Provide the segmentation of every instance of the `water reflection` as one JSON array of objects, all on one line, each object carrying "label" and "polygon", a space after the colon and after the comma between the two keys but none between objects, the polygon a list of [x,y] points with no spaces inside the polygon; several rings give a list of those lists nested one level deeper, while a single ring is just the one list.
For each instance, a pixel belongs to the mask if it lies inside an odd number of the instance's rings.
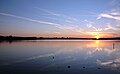
[{"label": "water reflection", "polygon": [[[120,70],[118,70],[120,68],[120,57],[118,57],[120,55],[120,49],[119,48],[117,49],[115,48],[115,43],[114,42],[111,42],[111,44],[107,44],[107,42],[104,42],[102,41],[101,42],[97,40],[97,41],[96,41],[91,44],[93,47],[96,47],[95,49],[92,50],[92,51],[89,51],[89,55],[92,55],[94,53],[98,51],[103,51],[103,52],[107,52],[107,54],[106,54],[107,56],[111,56],[112,57],[114,56],[116,58],[110,59],[105,61],[103,60],[104,61],[98,59],[96,60],[97,64],[101,65],[101,66],[105,66],[110,68],[110,67],[115,70],[117,69],[118,71]],[[108,49],[107,47],[109,47],[110,46],[111,48]],[[115,55],[117,55],[117,57]],[[107,57],[106,59],[108,59]],[[118,57],[118,58],[117,58]]]},{"label": "water reflection", "polygon": [[[83,73],[87,74],[91,72],[92,73],[101,73],[105,74],[107,73],[111,74],[115,72],[115,74],[119,74],[120,66],[120,42],[118,41],[101,41],[97,40],[89,41],[76,41],[72,40],[68,41],[62,40],[64,41],[58,40],[53,41],[49,40],[42,40],[40,41],[35,40],[31,41],[20,41],[13,42],[10,44],[7,42],[1,42],[0,45],[0,70],[6,71],[7,68],[8,72],[10,70],[14,70],[13,68],[15,67],[16,69],[15,70],[19,72],[19,71],[26,70],[26,69],[32,71],[43,72],[47,73],[49,71],[54,73],[58,72],[63,73],[71,73],[69,72],[76,73]],[[70,66],[70,70],[65,68],[69,68],[67,67]],[[98,69],[102,70],[103,71],[95,70]],[[85,67],[84,69],[82,68]],[[53,58],[54,56],[54,60]]]},{"label": "water reflection", "polygon": [[96,62],[100,65],[104,66],[111,67],[111,68],[116,70],[117,69],[119,71],[118,69],[120,68],[120,58],[115,58],[117,59],[114,59],[106,61],[96,60]]},{"label": "water reflection", "polygon": [[115,44],[111,41],[101,41],[97,40],[93,42],[89,44],[88,43],[88,47],[92,48],[90,47],[94,48],[93,49],[87,53],[90,55],[94,54],[96,52],[102,51],[107,52],[106,56],[108,54],[109,55],[116,50],[115,48]]}]

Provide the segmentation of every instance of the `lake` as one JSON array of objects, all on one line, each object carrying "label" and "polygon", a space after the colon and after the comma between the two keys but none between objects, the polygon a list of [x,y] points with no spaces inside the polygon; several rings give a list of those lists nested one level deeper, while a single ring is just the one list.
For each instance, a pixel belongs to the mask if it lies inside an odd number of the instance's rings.
[{"label": "lake", "polygon": [[120,41],[112,41],[106,40],[108,41],[102,40],[26,40],[22,41],[4,42],[0,42],[0,74],[42,74],[84,74],[120,74]]}]

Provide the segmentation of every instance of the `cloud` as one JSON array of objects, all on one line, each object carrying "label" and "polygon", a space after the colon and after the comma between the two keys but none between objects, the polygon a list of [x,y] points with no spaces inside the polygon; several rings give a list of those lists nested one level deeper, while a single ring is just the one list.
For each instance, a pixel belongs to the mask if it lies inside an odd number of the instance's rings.
[{"label": "cloud", "polygon": [[120,5],[120,0],[111,0],[110,3],[111,6],[115,7],[119,7]]},{"label": "cloud", "polygon": [[94,26],[92,25],[95,23],[87,20],[85,20],[86,24],[87,27],[92,29],[97,32],[102,31],[102,28],[97,28]]},{"label": "cloud", "polygon": [[120,21],[120,16],[116,15],[112,15],[115,14],[119,14],[117,13],[113,13],[109,14],[105,13],[101,13],[98,17],[97,19],[106,18],[118,20]]},{"label": "cloud", "polygon": [[112,64],[112,61],[103,62],[99,60],[96,60],[98,64],[103,65],[107,65]]},{"label": "cloud", "polygon": [[[55,16],[54,19],[51,20],[54,20],[55,18],[56,17],[57,20],[55,20],[56,22],[58,19],[58,22],[60,17],[62,20],[67,20],[63,22],[65,23],[64,24],[57,26],[59,28],[65,30],[70,30],[70,31],[83,34],[84,31],[84,34],[91,34],[89,33],[90,32],[91,31],[96,33],[94,34],[99,34],[99,32],[103,32],[107,30],[116,30],[114,31],[120,30],[119,28],[111,27],[113,26],[108,26],[104,28],[98,28],[93,25],[94,24],[96,23],[86,20],[84,21],[86,26],[88,27],[86,28],[89,28],[89,31],[88,33],[88,29],[87,31],[87,32],[80,27],[79,26],[80,21],[77,19],[73,17],[65,15],[52,12],[45,9],[37,8],[38,9],[42,11],[47,13],[47,15],[52,15],[49,17],[54,16]],[[103,18],[109,18],[118,20],[119,18],[118,19],[119,15],[118,17],[119,13],[117,12],[113,12],[110,14],[105,14],[101,13],[98,18],[98,19]]]},{"label": "cloud", "polygon": [[[87,32],[84,30],[79,26],[80,22],[79,20],[73,17],[61,14],[58,14],[47,10],[41,9],[43,11],[47,13],[49,15],[45,15],[45,17],[49,16],[50,14],[50,19],[52,19],[54,21],[55,19],[55,22],[54,22],[48,21],[50,22],[46,21],[37,20],[29,18],[16,15],[7,13],[1,13],[0,11],[0,15],[12,17],[24,20],[33,22],[43,24],[48,24],[56,27],[57,28],[61,29],[65,31],[65,30],[75,34],[88,34],[92,35],[88,32],[93,31],[96,32],[98,34],[100,33],[98,32],[109,30],[113,29],[111,30],[119,31],[120,29],[115,27],[113,27],[110,25],[109,25],[105,28],[98,28],[93,25],[96,23],[92,22],[89,22],[91,21],[85,20],[86,25],[85,23],[86,26],[84,27],[88,26],[86,27],[89,28],[89,31],[87,29]],[[109,18],[117,20],[120,20],[120,17],[117,15],[120,13],[115,13],[115,12],[110,14],[104,13],[100,14],[98,18],[98,19],[103,18]],[[59,22],[59,18],[61,18],[61,19],[65,21],[61,23],[62,22]],[[58,34],[60,33],[57,33],[57,31],[54,33]],[[57,23],[58,21],[59,23]],[[51,17],[52,16],[54,17]]]},{"label": "cloud", "polygon": [[44,12],[49,13],[45,15],[49,15],[52,14],[50,15],[60,16],[60,15],[53,12],[49,11],[45,9],[42,9],[38,7],[34,7],[37,9]]},{"label": "cloud", "polygon": [[120,15],[120,13],[118,12],[112,12],[109,14],[113,15],[117,16],[115,15]]},{"label": "cloud", "polygon": [[0,15],[8,16],[21,19],[29,21],[38,23],[43,24],[48,24],[56,26],[59,26],[60,24],[49,22],[44,21],[36,20],[29,18],[19,16],[11,14],[5,13],[0,13]]},{"label": "cloud", "polygon": [[60,32],[55,31],[52,33],[56,34],[60,34]]},{"label": "cloud", "polygon": [[42,11],[48,13],[45,15],[50,15],[62,18],[62,19],[69,20],[73,22],[79,22],[79,20],[73,17],[62,14],[57,14],[59,13],[52,12],[48,10],[39,8],[40,7],[35,7],[38,9]]},{"label": "cloud", "polygon": [[[42,9],[37,7],[35,7],[41,11],[46,12],[43,14],[47,13],[45,17],[47,16],[48,19],[50,15],[50,19],[54,20],[55,21],[63,20],[64,21],[61,23],[64,23],[58,26],[57,27],[64,30],[68,30],[73,32],[82,33],[82,30],[79,26],[80,21],[77,19],[73,17],[62,14],[59,14],[54,12],[48,11],[50,10]],[[56,18],[56,19],[55,20],[55,18]]]},{"label": "cloud", "polygon": [[11,14],[5,13],[1,13],[0,11],[0,15],[12,17],[24,20],[33,22],[43,24],[47,24],[52,25],[60,29],[73,31],[76,32],[81,32],[81,30],[82,29],[78,28],[78,26],[75,26],[66,24],[62,25],[64,24],[61,24],[50,22],[43,21],[31,19],[32,18],[23,17]]},{"label": "cloud", "polygon": [[108,66],[114,68],[119,68],[120,66],[120,58],[115,58],[117,59],[109,60],[104,62],[100,60],[96,60],[96,63],[101,65],[104,66]]},{"label": "cloud", "polygon": [[[120,29],[118,24],[116,25],[114,25],[114,28],[111,23],[103,23],[108,26],[104,27],[104,25],[102,28],[98,28],[92,25],[96,23],[86,20],[85,19],[86,25],[87,27],[92,29],[98,32],[103,32],[109,30],[113,30],[111,31],[115,30],[113,31],[119,31]],[[99,15],[97,19],[100,19],[104,17],[107,18],[112,18],[113,20],[112,14],[114,16],[118,16],[120,14],[116,12],[117,13],[111,13],[111,16],[107,14],[103,14]],[[118,21],[118,23],[119,23],[119,22]]]},{"label": "cloud", "polygon": [[120,28],[114,27],[112,27],[109,23],[106,28],[102,29],[105,30],[112,30],[119,31],[120,29]]}]

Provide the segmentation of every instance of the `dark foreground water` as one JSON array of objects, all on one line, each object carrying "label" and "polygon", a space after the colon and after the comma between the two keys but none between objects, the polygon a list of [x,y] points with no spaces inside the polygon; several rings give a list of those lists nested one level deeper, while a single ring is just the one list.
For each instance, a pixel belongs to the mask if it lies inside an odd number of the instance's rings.
[{"label": "dark foreground water", "polygon": [[0,74],[68,74],[66,73],[71,74],[120,74],[120,41],[99,41],[95,40],[91,41],[75,41],[67,40],[69,41],[62,40],[64,41],[59,40],[49,41],[51,40],[47,40],[39,41],[41,40],[37,40],[35,41],[18,41],[10,43],[8,42],[0,42]]}]

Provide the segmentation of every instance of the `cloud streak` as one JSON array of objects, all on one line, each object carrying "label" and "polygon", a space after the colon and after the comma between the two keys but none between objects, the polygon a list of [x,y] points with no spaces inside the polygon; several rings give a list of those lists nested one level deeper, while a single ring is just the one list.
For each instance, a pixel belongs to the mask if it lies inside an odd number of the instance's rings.
[{"label": "cloud streak", "polygon": [[61,14],[55,13],[45,9],[42,9],[37,7],[35,7],[41,11],[42,11],[46,13],[48,13],[44,15],[49,15],[58,17],[72,22],[76,23],[77,22],[78,24],[79,20],[73,17]]},{"label": "cloud streak", "polygon": [[[94,22],[91,22],[87,20],[85,20],[87,28],[89,28],[93,30],[94,32],[95,33],[91,32],[92,33],[95,34],[99,34],[100,31],[104,31],[103,30],[102,28],[98,28],[94,26],[93,25]],[[87,33],[91,33],[89,32],[87,32]]]},{"label": "cloud streak", "polygon": [[8,16],[20,19],[29,21],[42,24],[48,24],[56,26],[59,26],[60,24],[49,22],[44,21],[36,20],[29,18],[19,16],[11,14],[5,13],[0,13],[0,15]]},{"label": "cloud streak", "polygon": [[56,27],[60,29],[73,31],[76,32],[81,32],[81,29],[80,28],[76,28],[79,26],[74,26],[66,24],[62,25],[64,24],[61,24],[50,22],[43,21],[31,19],[32,18],[23,17],[11,14],[5,13],[1,13],[0,11],[0,15],[12,17],[24,20],[37,23],[44,24],[48,24]]},{"label": "cloud streak", "polygon": [[111,26],[112,25],[108,25],[105,29],[104,27],[104,30],[112,30],[119,31],[120,29],[120,28],[116,28]]},{"label": "cloud streak", "polygon": [[[120,16],[118,15],[111,15],[114,13],[111,14],[103,13],[99,15],[97,19],[106,18],[118,20],[120,21]],[[115,13],[113,14],[118,14],[116,13]]]},{"label": "cloud streak", "polygon": [[[62,20],[67,20],[63,22],[65,23],[63,24],[58,26],[58,28],[66,30],[69,30],[73,32],[84,34],[90,34],[90,30],[92,34],[95,35],[97,35],[101,33],[102,32],[109,30],[119,31],[120,29],[115,27],[113,27],[110,25],[104,28],[105,27],[101,28],[98,28],[93,25],[94,24],[96,23],[92,22],[89,22],[91,21],[85,20],[86,25],[85,23],[86,27],[87,26],[86,28],[89,28],[89,32],[87,29],[87,31],[83,30],[80,26],[79,28],[80,21],[77,19],[73,17],[65,15],[52,12],[45,9],[42,9],[37,7],[37,9],[38,9],[48,14],[45,15],[50,15],[50,18],[52,15],[55,19],[56,18],[55,22],[56,20],[59,21],[58,18],[62,18]],[[113,12],[109,14],[105,13],[101,13],[98,17],[97,19],[106,18],[115,19],[116,20],[120,20],[119,13],[115,12]],[[54,20],[53,18],[52,20]],[[96,16],[97,18],[97,15]],[[94,31],[94,34],[93,33]]]},{"label": "cloud streak", "polygon": [[106,61],[104,62],[100,60],[96,60],[96,63],[101,65],[104,66],[108,66],[114,68],[119,68],[120,66],[120,58],[117,58],[112,60]]},{"label": "cloud streak", "polygon": [[[77,19],[73,17],[67,16],[62,14],[58,14],[47,10],[41,9],[43,11],[47,13],[49,14],[47,15],[56,16],[53,18],[55,18],[58,20],[53,19],[51,20],[55,20],[55,22],[41,21],[42,20],[37,20],[29,18],[16,15],[7,13],[1,13],[0,11],[0,15],[12,17],[28,21],[37,23],[42,24],[48,24],[56,27],[57,28],[61,29],[65,31],[66,29],[66,31],[70,31],[71,33],[80,34],[88,34],[92,35],[92,34],[95,35],[100,33],[98,32],[103,32],[109,30],[111,30],[120,31],[120,28],[113,27],[110,25],[106,26],[108,27],[102,28],[98,28],[94,26],[93,27],[94,22],[92,22],[85,20],[86,24],[84,25],[88,26],[85,28],[89,28],[89,32],[88,29],[87,31],[83,30],[80,26],[79,28],[80,21]],[[116,20],[120,20],[120,17],[118,13],[113,13],[109,14],[105,13],[101,13],[98,17],[97,19],[106,18],[115,19]],[[57,23],[56,21],[59,21],[59,17],[63,19],[61,20],[67,20],[62,23],[64,24],[60,23]],[[90,33],[91,30],[93,32]],[[52,18],[51,16],[50,18]],[[60,35],[60,32],[59,33]],[[94,31],[94,34],[93,33]]]},{"label": "cloud streak", "polygon": [[[38,7],[34,7],[37,8],[38,10],[42,11],[48,14],[44,14],[48,16],[49,19],[49,16],[50,16],[50,19],[54,20],[54,21],[59,21],[59,19],[61,20],[62,19],[64,21],[64,24],[61,24],[61,25],[57,26],[59,28],[64,30],[69,30],[73,32],[82,33],[83,30],[79,26],[80,21],[78,19],[75,18],[70,16],[64,15],[63,14],[58,14],[59,13],[51,12],[52,11],[46,10],[46,9],[42,9]],[[54,17],[53,19],[52,17]],[[52,16],[52,17],[51,16]],[[56,18],[56,19],[55,19]]]}]

